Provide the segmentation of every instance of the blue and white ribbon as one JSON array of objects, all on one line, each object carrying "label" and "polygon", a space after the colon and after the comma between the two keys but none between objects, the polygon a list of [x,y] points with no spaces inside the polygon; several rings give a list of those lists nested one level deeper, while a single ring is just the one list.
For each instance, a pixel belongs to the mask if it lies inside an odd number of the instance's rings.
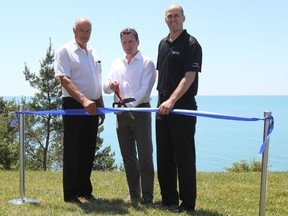
[{"label": "blue and white ribbon", "polygon": [[[269,120],[270,122],[267,135],[260,149],[259,154],[263,154],[265,150],[266,144],[273,130],[274,126],[274,121],[273,116],[268,116],[264,118],[246,117],[229,115],[221,114],[210,112],[197,111],[193,110],[179,109],[173,109],[169,112],[171,113],[183,115],[194,116],[206,117],[220,119],[228,120],[245,121],[252,121]],[[91,115],[84,109],[72,109],[68,110],[53,110],[31,111],[21,111],[17,112],[16,117],[12,122],[10,126],[14,126],[18,121],[20,114],[29,115]],[[97,108],[97,114],[106,114],[118,112],[158,112],[158,108]]]}]

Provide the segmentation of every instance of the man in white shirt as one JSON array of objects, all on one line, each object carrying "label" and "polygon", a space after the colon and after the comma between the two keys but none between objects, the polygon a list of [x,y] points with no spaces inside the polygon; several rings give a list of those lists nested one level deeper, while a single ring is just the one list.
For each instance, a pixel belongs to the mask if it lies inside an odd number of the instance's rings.
[{"label": "man in white shirt", "polygon": [[90,179],[95,153],[98,127],[103,123],[105,115],[97,115],[97,107],[104,107],[102,96],[101,64],[94,50],[87,45],[92,31],[92,25],[88,18],[78,18],[73,29],[75,40],[74,40],[60,47],[57,53],[56,57],[55,76],[59,78],[62,86],[63,98],[63,109],[85,109],[91,116],[63,116],[64,132],[64,150],[63,173],[63,181],[64,201],[67,202],[82,203],[78,198],[82,197],[90,201],[97,199],[92,194],[92,185]]},{"label": "man in white shirt", "polygon": [[[134,112],[133,117],[126,112],[117,114],[117,134],[126,174],[129,190],[130,198],[132,202],[136,202],[140,201],[142,190],[142,204],[152,204],[153,200],[154,180],[153,152],[151,132],[151,113]],[[113,63],[107,80],[104,84],[104,92],[109,94],[120,90],[123,98],[135,98],[135,101],[127,103],[127,107],[150,107],[150,95],[156,79],[156,70],[153,61],[147,57],[142,55],[140,51],[138,50],[139,40],[137,32],[133,29],[127,28],[120,33],[120,36],[122,47],[126,55],[122,58],[116,59]],[[118,103],[119,99],[114,93],[114,101]]]}]

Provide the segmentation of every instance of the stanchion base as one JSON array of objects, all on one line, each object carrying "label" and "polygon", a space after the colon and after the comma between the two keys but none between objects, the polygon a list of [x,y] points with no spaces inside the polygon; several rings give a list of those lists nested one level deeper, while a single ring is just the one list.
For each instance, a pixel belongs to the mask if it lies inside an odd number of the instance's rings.
[{"label": "stanchion base", "polygon": [[16,205],[27,203],[38,203],[38,201],[34,199],[29,198],[26,198],[22,199],[14,199],[9,201],[9,203],[14,204],[18,204]]}]

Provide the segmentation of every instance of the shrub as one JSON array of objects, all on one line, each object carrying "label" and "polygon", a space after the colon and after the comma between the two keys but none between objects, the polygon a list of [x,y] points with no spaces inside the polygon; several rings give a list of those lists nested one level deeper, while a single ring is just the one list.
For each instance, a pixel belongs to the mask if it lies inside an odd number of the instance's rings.
[{"label": "shrub", "polygon": [[240,162],[234,162],[232,168],[226,167],[224,167],[225,170],[229,172],[261,172],[262,168],[262,163],[260,161],[256,161],[254,158],[253,160],[250,164],[246,161],[248,160],[240,160]]}]

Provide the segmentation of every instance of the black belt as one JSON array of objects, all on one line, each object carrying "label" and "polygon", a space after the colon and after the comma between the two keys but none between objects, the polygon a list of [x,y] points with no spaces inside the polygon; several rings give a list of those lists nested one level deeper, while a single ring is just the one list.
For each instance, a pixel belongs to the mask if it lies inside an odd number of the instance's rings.
[{"label": "black belt", "polygon": [[145,102],[147,103],[142,103],[136,106],[137,107],[149,107],[150,106],[150,102]]},{"label": "black belt", "polygon": [[[62,98],[65,99],[71,99],[76,100],[72,97],[68,96]],[[93,102],[100,100],[98,99],[88,99],[93,101],[95,101]]]},{"label": "black belt", "polygon": [[[79,102],[72,97],[66,96],[68,97],[63,97],[63,100],[71,100],[76,102],[80,104]],[[88,99],[95,102],[97,107],[100,107],[101,105],[99,99]]]},{"label": "black belt", "polygon": [[[172,93],[160,92],[159,92],[159,95],[165,97],[169,97],[173,94]],[[185,94],[181,97],[194,97],[197,95]]]},{"label": "black belt", "polygon": [[167,97],[171,96],[172,93],[166,92],[159,92],[159,95],[162,96]]}]

